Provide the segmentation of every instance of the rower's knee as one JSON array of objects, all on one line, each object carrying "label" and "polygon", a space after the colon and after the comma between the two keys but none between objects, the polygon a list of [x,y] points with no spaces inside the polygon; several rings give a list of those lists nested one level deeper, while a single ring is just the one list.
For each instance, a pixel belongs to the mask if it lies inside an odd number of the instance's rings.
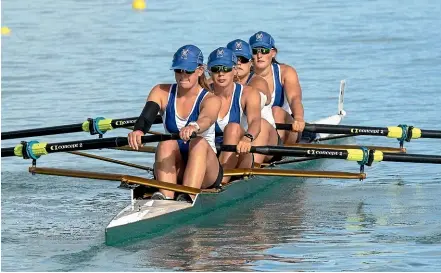
[{"label": "rower's knee", "polygon": [[155,177],[162,178],[159,172],[170,173],[175,173],[179,169],[181,157],[180,154],[179,147],[176,140],[170,140],[164,141],[159,143],[156,150],[154,167],[155,173]]},{"label": "rower's knee", "polygon": [[179,151],[179,147],[177,141],[175,140],[169,140],[160,142],[159,143],[156,149],[156,153],[155,154],[157,159],[160,159],[164,157],[168,157],[174,155],[175,152]]},{"label": "rower's knee", "polygon": [[224,138],[223,143],[226,144],[232,144],[228,142],[232,141],[234,145],[235,144],[236,144],[238,140],[242,137],[243,133],[243,130],[241,126],[237,123],[231,122],[233,123],[228,123],[224,129],[223,138]]},{"label": "rower's knee", "polygon": [[210,147],[206,139],[202,137],[197,137],[192,139],[191,140],[189,144],[189,151],[196,151],[205,150]]}]

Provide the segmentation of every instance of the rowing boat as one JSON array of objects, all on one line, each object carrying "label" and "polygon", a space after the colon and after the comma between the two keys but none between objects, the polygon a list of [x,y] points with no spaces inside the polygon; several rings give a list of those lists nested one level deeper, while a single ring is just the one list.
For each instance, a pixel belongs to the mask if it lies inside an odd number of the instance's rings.
[{"label": "rowing boat", "polygon": [[[305,125],[304,135],[300,144],[277,146],[252,146],[250,151],[259,154],[291,157],[267,164],[263,164],[247,169],[224,169],[224,176],[234,176],[242,179],[235,178],[221,189],[207,190],[169,183],[162,181],[124,174],[96,172],[55,168],[36,167],[36,162],[39,157],[53,153],[61,153],[65,152],[144,170],[151,171],[150,167],[96,155],[79,152],[81,150],[106,149],[134,150],[128,147],[128,137],[101,138],[105,131],[134,125],[136,118],[110,119],[99,118],[89,119],[83,123],[6,132],[2,132],[2,139],[8,139],[85,131],[93,135],[98,134],[100,138],[53,143],[35,141],[22,141],[16,146],[2,148],[1,157],[20,157],[26,160],[32,159],[32,165],[28,171],[35,174],[62,176],[122,182],[123,187],[131,188],[131,203],[113,218],[106,228],[106,244],[112,245],[150,236],[170,229],[193,218],[248,197],[256,193],[265,191],[271,186],[294,181],[282,177],[303,177],[349,179],[365,179],[364,166],[371,166],[373,162],[403,162],[441,164],[441,155],[408,154],[403,146],[404,142],[409,142],[413,139],[426,138],[441,139],[441,130],[429,130],[401,124],[397,126],[379,127],[352,125],[339,125],[346,114],[343,108],[344,80],[341,84],[337,114]],[[322,144],[318,143],[358,135],[368,135],[394,138],[399,141],[400,148],[373,146]],[[321,158],[355,161],[360,165],[360,172],[356,173],[332,171],[314,171],[311,163]],[[151,194],[160,189],[196,195],[193,204],[168,200],[151,200]],[[140,137],[143,144],[163,141],[180,139],[179,134],[165,134],[149,131],[148,135]],[[218,145],[217,150],[235,152],[237,147],[233,145]],[[291,130],[291,124],[276,123],[277,130]],[[155,152],[155,146],[145,147],[137,151],[148,152]],[[163,122],[159,119],[156,123]]]},{"label": "rowing boat", "polygon": [[[158,189],[139,185],[131,189],[131,203],[115,216],[107,226],[105,230],[105,240],[107,245],[112,245],[147,237],[172,228],[177,224],[187,221],[196,217],[250,196],[276,183],[279,183],[284,180],[283,176],[276,177],[260,176],[247,176],[249,177],[233,180],[219,189],[202,190],[202,192],[197,194],[193,203],[171,200],[153,200],[149,197]],[[344,94],[344,82],[341,83],[337,114],[318,120],[312,123],[335,125],[339,125],[346,114],[343,108]],[[271,164],[261,168],[268,169],[273,169],[277,168],[286,169],[307,169],[313,167],[310,161],[283,164],[284,159],[277,164]],[[321,139],[332,138],[333,135],[324,133],[317,133],[311,138],[302,138],[301,142],[306,143],[316,143]]]}]

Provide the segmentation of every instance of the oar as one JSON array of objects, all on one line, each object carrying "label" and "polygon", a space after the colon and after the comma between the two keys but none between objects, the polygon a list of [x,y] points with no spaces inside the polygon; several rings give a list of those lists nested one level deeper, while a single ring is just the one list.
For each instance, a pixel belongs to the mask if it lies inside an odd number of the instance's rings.
[{"label": "oar", "polygon": [[[360,135],[383,136],[400,139],[408,141],[412,139],[425,138],[441,138],[441,130],[428,130],[416,128],[412,126],[403,125],[387,127],[373,127],[363,126],[341,125],[317,124],[312,124],[306,123],[304,130],[306,132],[325,133],[334,134],[344,134],[344,137]],[[134,126],[138,117],[125,118],[119,119],[107,119],[100,117],[95,119],[89,119],[82,123],[42,128],[21,130],[17,131],[4,132],[0,135],[2,140],[37,136],[58,134],[79,132],[84,131],[93,134],[102,134],[109,130]],[[276,123],[276,129],[281,130],[292,130],[292,124]],[[162,123],[162,117],[158,115],[155,120],[154,124]]]},{"label": "oar", "polygon": [[155,153],[156,151],[156,147],[150,146],[148,146],[138,147],[138,150],[134,150],[129,146],[121,146],[123,147],[108,148],[111,149],[126,151],[144,152],[151,153]]},{"label": "oar", "polygon": [[[409,141],[412,139],[425,138],[441,138],[441,130],[427,130],[416,128],[412,126],[403,125],[387,127],[373,127],[363,126],[341,125],[317,124],[310,124],[306,123],[304,131],[310,132],[323,133],[336,134],[359,135],[381,136],[385,136],[391,138],[395,138],[404,140]],[[292,124],[285,124],[277,123],[276,128],[280,130],[292,130]]]},{"label": "oar", "polygon": [[102,156],[95,155],[87,153],[76,151],[70,151],[72,152],[68,152],[68,153],[77,155],[85,157],[91,158],[108,162],[126,166],[144,170],[151,172],[153,172],[153,168],[148,166],[145,166],[128,162],[123,161],[110,158]]},{"label": "oar", "polygon": [[[16,156],[26,158],[37,159],[39,156],[51,153],[64,152],[80,150],[100,149],[107,148],[119,147],[128,145],[128,137],[113,137],[111,138],[106,138],[87,140],[82,140],[66,142],[52,143],[40,143],[37,141],[24,142],[14,147],[6,148],[2,148],[1,152],[1,156],[4,157]],[[179,134],[165,134],[161,135],[156,135],[142,136],[141,139],[142,143],[156,142],[170,140],[175,140],[180,139]]]},{"label": "oar", "polygon": [[269,169],[251,168],[246,168],[244,169],[236,169],[224,170],[224,176],[249,176],[253,175],[268,176],[273,176],[296,177],[302,177],[325,178],[353,179],[359,179],[361,180],[366,178],[366,174],[364,173],[337,172],[335,171],[317,171],[295,170]]},{"label": "oar", "polygon": [[164,182],[152,179],[148,179],[140,177],[128,175],[107,173],[92,172],[84,171],[63,169],[53,168],[30,167],[29,172],[36,174],[53,175],[58,176],[62,176],[93,179],[115,181],[119,181],[132,184],[136,184],[154,187],[160,189],[170,190],[173,191],[191,194],[196,194],[201,192],[201,189],[181,185]]},{"label": "oar", "polygon": [[[320,148],[335,149],[359,149],[363,146],[357,145],[345,145],[323,144],[308,144],[298,143],[296,144],[285,145],[284,147],[288,147],[311,148],[317,148],[322,149]],[[399,148],[379,146],[365,146],[370,150],[376,150],[385,152],[396,153],[405,153],[407,148]],[[134,150],[128,146],[123,147],[111,148],[112,149],[128,151],[132,151],[152,153],[156,153],[156,147],[152,146],[145,146],[141,147],[140,146],[138,150]]]},{"label": "oar", "polygon": [[[302,148],[289,147],[271,146],[254,146],[250,149],[252,153],[257,153],[267,155],[294,156],[299,157],[325,158],[334,159],[343,159],[351,161],[358,161],[362,165],[369,165],[373,162],[387,161],[396,162],[429,163],[434,164],[441,164],[441,156],[433,155],[407,154],[385,153],[380,151],[370,150],[366,148],[360,149],[324,149]],[[222,151],[236,152],[236,145],[218,145],[218,149]]]},{"label": "oar", "polygon": [[[39,128],[5,132],[1,132],[1,139],[3,140],[21,138],[40,136],[80,132],[82,131],[89,132],[93,135],[98,134],[102,135],[107,131],[118,128],[134,126],[138,117],[125,118],[119,119],[108,119],[99,117],[94,119],[89,119],[83,123],[79,123],[66,125]],[[158,115],[154,122],[155,124],[162,123],[162,117]]]},{"label": "oar", "polygon": [[391,147],[377,146],[373,146],[367,145],[369,146],[353,145],[344,145],[332,144],[310,143],[297,143],[295,144],[291,144],[283,146],[286,147],[292,147],[303,148],[332,149],[361,149],[361,147],[365,147],[370,150],[375,150],[384,152],[397,153],[404,153],[406,152],[406,148],[397,148]]}]

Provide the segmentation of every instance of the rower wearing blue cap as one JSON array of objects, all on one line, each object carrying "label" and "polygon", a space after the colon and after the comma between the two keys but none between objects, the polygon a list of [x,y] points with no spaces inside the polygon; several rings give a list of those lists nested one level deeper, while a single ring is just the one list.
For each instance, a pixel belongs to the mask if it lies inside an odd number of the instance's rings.
[{"label": "rower wearing blue cap", "polygon": [[[261,124],[260,103],[260,95],[251,87],[242,85],[234,82],[236,71],[237,57],[232,50],[225,47],[219,47],[209,55],[207,64],[212,80],[212,89],[214,93],[222,101],[215,128],[216,130],[216,135],[223,134],[223,139],[216,138],[217,141],[222,142],[227,145],[236,145],[237,149],[237,153],[229,152],[221,152],[219,158],[224,169],[243,168],[251,168],[253,163],[252,154],[249,153],[252,145],[256,139],[260,137]],[[231,177],[224,177],[221,183],[227,183]]]},{"label": "rower wearing blue cap", "polygon": [[[279,137],[275,128],[275,124],[270,103],[271,101],[271,94],[267,83],[265,79],[251,72],[252,58],[252,50],[250,46],[247,42],[240,39],[236,39],[228,43],[226,47],[233,51],[237,57],[236,69],[237,73],[236,82],[244,85],[248,85],[258,92],[261,98],[261,131],[258,138],[255,140],[253,145],[259,146],[276,145],[280,142]],[[266,156],[262,154],[254,154],[254,161],[257,163],[269,162],[273,156]]]},{"label": "rower wearing blue cap", "polygon": [[288,123],[292,124],[292,132],[279,130],[278,133],[285,144],[290,144],[298,142],[305,125],[304,116],[304,110],[302,102],[302,92],[296,70],[291,66],[284,64],[279,64],[276,60],[277,50],[274,38],[266,32],[260,31],[249,37],[249,42],[252,49],[254,73],[263,77],[267,82],[270,88],[271,96],[271,106],[274,119],[276,123]]},{"label": "rower wearing blue cap", "polygon": [[[144,108],[134,127],[134,131],[128,134],[129,145],[136,150],[141,146],[141,138],[150,128],[159,112],[162,116],[165,133],[179,133],[181,140],[170,140],[159,142],[156,150],[154,170],[156,179],[165,182],[176,184],[181,180],[183,185],[195,188],[212,188],[219,187],[223,176],[223,170],[217,158],[215,144],[215,124],[221,104],[220,98],[208,91],[208,85],[205,80],[203,61],[203,55],[200,49],[193,45],[185,45],[177,50],[173,57],[171,69],[174,70],[176,84],[158,84],[151,90]],[[179,201],[192,201],[192,196],[185,194],[175,195],[174,191],[161,190],[153,194],[152,199],[175,199]],[[192,133],[197,133],[197,137],[190,139]]]}]

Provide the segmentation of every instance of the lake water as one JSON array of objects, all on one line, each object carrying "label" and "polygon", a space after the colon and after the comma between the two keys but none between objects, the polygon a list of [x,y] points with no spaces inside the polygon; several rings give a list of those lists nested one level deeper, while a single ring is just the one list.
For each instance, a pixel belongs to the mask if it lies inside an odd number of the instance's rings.
[{"label": "lake water", "polygon": [[[371,126],[389,126],[407,124],[426,129],[440,129],[441,81],[441,4],[437,1],[285,1],[270,5],[270,1],[235,1],[230,3],[209,1],[149,1],[144,13],[132,10],[130,1],[69,0],[63,1],[44,0],[36,1],[2,1],[2,25],[11,28],[11,35],[2,37],[1,130],[6,131],[83,122],[89,117],[125,118],[139,115],[151,87],[160,82],[171,82],[174,78],[169,68],[174,51],[184,44],[193,43],[199,46],[207,57],[210,52],[236,38],[248,39],[256,31],[263,30],[272,34],[279,50],[278,60],[295,66],[298,72],[303,92],[306,119],[310,121],[336,113],[339,81],[346,78],[345,110],[349,113],[343,123]],[[148,271],[156,270],[321,271],[439,271],[441,267],[441,168],[435,165],[392,163],[379,163],[367,169],[368,179],[362,182],[354,181],[314,179],[298,180],[271,188],[251,198],[196,219],[160,236],[120,247],[109,247],[104,245],[104,228],[113,216],[129,203],[129,192],[116,187],[119,183],[47,176],[31,175],[26,171],[31,162],[16,158],[3,158],[1,164],[1,268],[5,271]],[[39,159],[38,164],[42,166],[145,175],[140,171],[66,154],[54,154]],[[149,154],[98,150],[97,154],[150,166],[154,160]],[[421,139],[406,144],[410,153],[441,154],[440,141]],[[329,170],[358,171],[358,164],[342,161],[324,161],[319,168]],[[360,137],[350,143],[399,146],[395,139]],[[38,137],[39,141],[53,142],[90,138],[86,133]],[[105,136],[125,136],[128,131],[120,128]],[[20,140],[2,141],[2,148],[17,145]]]}]

